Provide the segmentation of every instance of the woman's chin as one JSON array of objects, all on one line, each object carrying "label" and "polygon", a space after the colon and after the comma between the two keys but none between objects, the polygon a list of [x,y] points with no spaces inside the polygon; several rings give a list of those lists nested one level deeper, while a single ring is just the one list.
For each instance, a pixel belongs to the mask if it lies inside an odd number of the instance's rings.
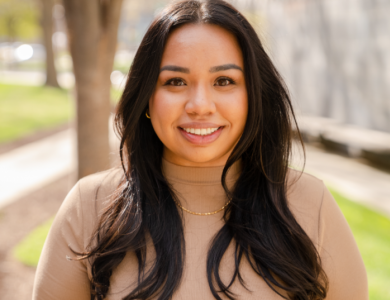
[{"label": "woman's chin", "polygon": [[224,155],[221,153],[215,153],[214,155],[212,149],[206,149],[210,147],[206,147],[195,153],[190,153],[194,151],[190,151],[185,153],[178,153],[176,154],[170,151],[164,151],[163,157],[170,162],[179,165],[185,166],[202,167],[221,166],[225,165],[228,155]]}]

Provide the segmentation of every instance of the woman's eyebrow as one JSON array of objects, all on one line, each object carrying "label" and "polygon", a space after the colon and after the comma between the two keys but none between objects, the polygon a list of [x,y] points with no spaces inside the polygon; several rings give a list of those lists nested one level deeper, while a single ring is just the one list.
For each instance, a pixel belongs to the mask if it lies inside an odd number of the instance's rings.
[{"label": "woman's eyebrow", "polygon": [[235,64],[225,64],[223,65],[211,67],[209,71],[212,73],[215,72],[231,69],[237,69],[243,72],[242,68]]},{"label": "woman's eyebrow", "polygon": [[165,70],[178,72],[187,73],[187,74],[191,72],[190,71],[188,68],[172,65],[167,65],[165,66],[160,69],[160,73]]}]

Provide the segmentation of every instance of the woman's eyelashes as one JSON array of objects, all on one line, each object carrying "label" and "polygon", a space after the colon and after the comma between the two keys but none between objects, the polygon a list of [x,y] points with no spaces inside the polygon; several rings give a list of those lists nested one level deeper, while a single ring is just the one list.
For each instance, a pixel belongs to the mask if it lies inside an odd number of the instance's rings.
[{"label": "woman's eyelashes", "polygon": [[225,77],[220,77],[215,81],[215,85],[218,86],[227,86],[233,84],[235,84],[235,81],[232,79],[228,77],[227,77],[223,76]]},{"label": "woman's eyelashes", "polygon": [[[235,81],[229,77],[224,76],[216,79],[214,85],[217,86],[227,86],[233,84],[235,84]],[[164,84],[164,86],[185,86],[186,84],[186,82],[181,78],[170,78],[172,79],[168,79]]]},{"label": "woman's eyelashes", "polygon": [[186,84],[183,79],[179,78],[172,78],[168,80],[164,83],[164,86],[182,86],[186,85]]}]

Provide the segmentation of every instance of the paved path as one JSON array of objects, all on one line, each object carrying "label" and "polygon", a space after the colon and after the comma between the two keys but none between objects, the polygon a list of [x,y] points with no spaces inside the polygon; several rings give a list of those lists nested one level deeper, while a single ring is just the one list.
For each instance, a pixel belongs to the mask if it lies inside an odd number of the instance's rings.
[{"label": "paved path", "polygon": [[[46,74],[41,71],[16,71],[0,70],[0,82],[6,84],[20,84],[25,85],[40,86],[44,85],[46,78]],[[63,88],[70,89],[74,87],[75,81],[74,74],[71,72],[62,72],[57,74],[57,78],[59,85]],[[117,89],[123,90],[126,82],[126,74],[121,73],[121,72],[117,70],[112,72],[111,77],[111,81],[113,86]]]},{"label": "paved path", "polygon": [[[45,73],[40,71],[14,71],[0,70],[0,82],[6,84],[20,84],[25,85],[40,86],[44,85],[46,78]],[[61,87],[66,88],[72,88],[74,85],[74,77],[73,73],[69,72],[64,72],[57,75],[57,79]]]},{"label": "paved path", "polygon": [[[38,188],[56,180],[75,169],[75,132],[70,129],[11,151],[0,156],[0,207],[25,195]],[[319,148],[307,145],[307,158],[305,171],[314,175],[321,179],[344,195],[352,199],[374,208],[390,216],[390,174],[376,169],[357,160],[326,152]],[[300,165],[299,155],[295,155],[294,165]],[[115,139],[111,131],[111,144],[115,143]]]},{"label": "paved path", "polygon": [[72,171],[76,167],[75,154],[75,139],[74,132],[70,129],[21,147],[6,153],[0,156],[0,207],[1,207],[37,189],[57,180]]}]

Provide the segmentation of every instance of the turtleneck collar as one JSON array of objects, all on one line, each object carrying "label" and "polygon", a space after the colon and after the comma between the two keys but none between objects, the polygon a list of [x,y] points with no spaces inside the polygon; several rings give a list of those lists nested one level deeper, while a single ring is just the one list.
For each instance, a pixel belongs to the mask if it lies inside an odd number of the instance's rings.
[{"label": "turtleneck collar", "polygon": [[[180,182],[185,184],[200,185],[217,184],[221,183],[221,178],[224,166],[208,167],[194,167],[182,166],[174,164],[162,158],[162,171],[165,177],[170,181]],[[228,182],[237,180],[240,174],[242,165],[240,159],[232,165],[227,174],[226,181]]]}]

